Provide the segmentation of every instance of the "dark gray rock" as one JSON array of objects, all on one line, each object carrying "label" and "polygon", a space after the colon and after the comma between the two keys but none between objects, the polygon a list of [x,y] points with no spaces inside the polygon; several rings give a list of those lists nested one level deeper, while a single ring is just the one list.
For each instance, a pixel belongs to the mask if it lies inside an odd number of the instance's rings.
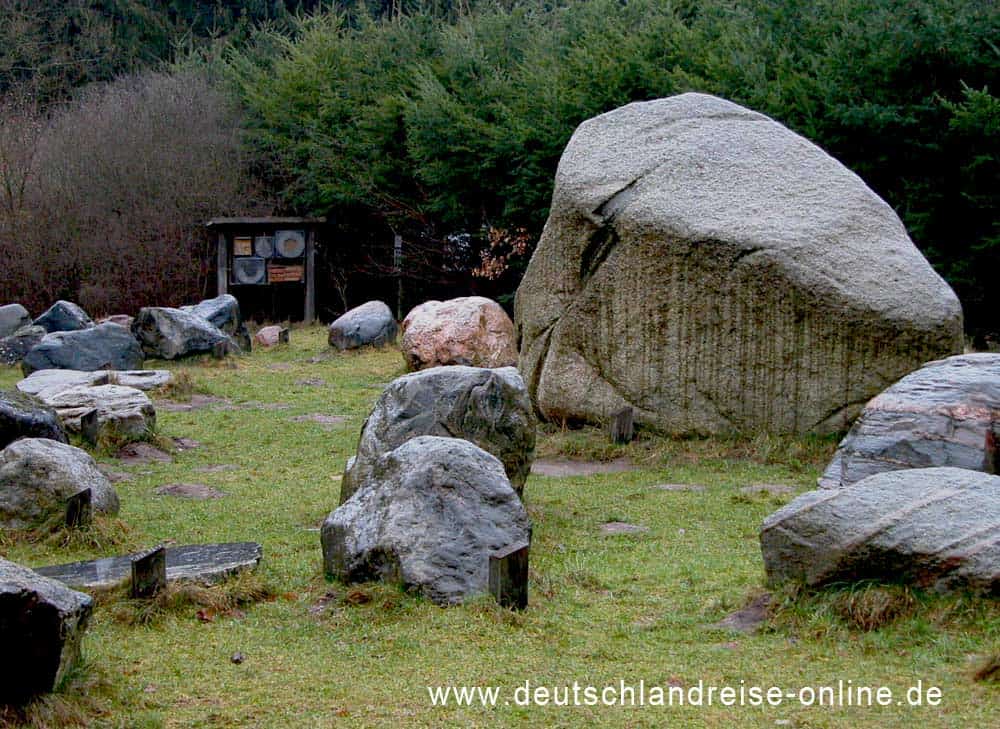
[{"label": "dark gray rock", "polygon": [[11,335],[0,339],[0,363],[11,366],[19,364],[31,349],[40,344],[47,332],[43,327],[29,325],[19,329]]},{"label": "dark gray rock", "polygon": [[[213,584],[247,569],[254,569],[262,558],[262,546],[254,542],[189,545],[166,548],[166,569],[168,582],[188,580],[206,584]],[[69,586],[85,589],[104,589],[116,586],[131,578],[132,555],[37,568],[37,572]]]},{"label": "dark gray rock", "polygon": [[189,312],[206,320],[214,326],[230,336],[242,352],[247,353],[251,351],[252,341],[248,330],[242,317],[238,301],[235,297],[229,294],[225,294],[214,298],[204,300],[195,305],[183,306],[181,310]]},{"label": "dark gray rock", "polygon": [[48,333],[77,331],[93,327],[94,323],[84,310],[76,304],[68,301],[60,300],[55,303],[45,312],[33,321],[35,325],[43,327]]},{"label": "dark gray rock", "polygon": [[82,371],[107,370],[133,370],[141,367],[144,357],[138,342],[126,329],[115,324],[108,323],[77,331],[58,332],[45,335],[39,344],[28,352],[21,364],[22,370],[26,376],[37,370],[48,369],[68,369]]},{"label": "dark gray rock", "polygon": [[78,448],[44,438],[25,438],[8,445],[0,454],[0,529],[24,529],[47,526],[53,528],[64,524],[67,500],[84,489],[91,489],[93,511],[113,515],[119,511],[119,498],[114,488],[89,454]]},{"label": "dark gray rock", "polygon": [[1000,460],[1000,354],[980,353],[955,356],[930,363],[907,375],[871,400],[842,442],[819,482],[820,488],[837,488],[851,484],[876,473],[901,469],[946,466],[996,473]]},{"label": "dark gray rock", "polygon": [[180,309],[164,307],[147,307],[140,310],[133,323],[132,332],[142,345],[142,350],[148,357],[171,360],[198,354],[212,354],[221,343],[235,346],[228,335],[206,319],[191,312]]},{"label": "dark gray rock", "polygon": [[329,326],[329,344],[340,350],[352,349],[367,346],[383,346],[396,340],[398,328],[395,318],[390,308],[383,301],[369,301],[343,314]]},{"label": "dark gray rock", "polygon": [[32,321],[28,311],[19,304],[15,303],[2,306],[0,306],[0,338],[8,337],[21,328],[30,325]]},{"label": "dark gray rock", "polygon": [[39,694],[48,693],[57,689],[80,658],[81,639],[88,625],[93,606],[92,597],[70,589],[58,582],[0,557],[0,643],[3,647],[3,656],[0,662],[0,704],[22,704]]},{"label": "dark gray rock", "polygon": [[870,579],[910,583],[940,591],[969,588],[996,596],[1000,593],[1000,477],[962,469],[946,467],[897,471],[876,474],[844,488],[812,491],[802,495],[764,520],[760,541],[769,584],[792,582],[814,585]]},{"label": "dark gray rock", "polygon": [[470,441],[500,459],[515,490],[520,493],[530,470],[534,453],[536,424],[523,380],[515,368],[488,369],[464,366],[444,366],[404,375],[391,383],[383,392],[363,426],[356,457],[345,471],[342,485],[341,502],[345,501],[370,475],[378,458],[412,438],[424,435],[460,438]]},{"label": "dark gray rock", "polygon": [[67,443],[67,437],[55,411],[28,396],[16,391],[0,391],[0,448],[4,448],[12,442],[20,438],[27,437],[47,438],[63,443]]},{"label": "dark gray rock", "polygon": [[348,582],[381,579],[418,591],[439,605],[459,603],[467,596],[488,592],[489,556],[498,550],[530,541],[530,521],[499,460],[470,442],[456,438],[422,436],[407,441],[380,459],[373,469],[373,477],[325,520],[320,532],[326,573]]}]

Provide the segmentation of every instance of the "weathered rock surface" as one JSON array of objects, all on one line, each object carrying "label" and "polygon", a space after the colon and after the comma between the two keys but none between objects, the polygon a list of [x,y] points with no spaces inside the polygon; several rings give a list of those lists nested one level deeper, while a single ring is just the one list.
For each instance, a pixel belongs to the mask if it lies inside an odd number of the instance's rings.
[{"label": "weathered rock surface", "polygon": [[37,370],[48,369],[69,369],[83,371],[106,370],[133,370],[141,367],[144,357],[139,344],[128,330],[115,324],[107,323],[76,331],[66,331],[47,334],[24,358],[21,364],[23,372],[28,375]]},{"label": "weathered rock surface", "polygon": [[82,434],[90,443],[97,443],[103,439],[110,442],[125,443],[144,440],[155,430],[156,414],[153,403],[145,393],[137,389],[119,385],[80,385],[55,391],[51,388],[42,391],[36,396],[55,411],[63,425],[68,431]]},{"label": "weathered rock surface", "polygon": [[0,669],[0,703],[21,704],[39,694],[51,692],[57,689],[79,660],[81,639],[88,625],[93,606],[92,597],[68,588],[63,584],[0,557],[0,642],[4,653]]},{"label": "weathered rock surface", "polygon": [[8,445],[0,454],[0,529],[26,529],[45,525],[55,527],[64,524],[67,500],[88,487],[92,493],[92,509],[96,512],[112,515],[118,513],[119,503],[117,493],[89,454],[78,448],[51,440],[39,438],[25,438]]},{"label": "weathered rock surface", "polygon": [[236,346],[228,335],[206,319],[191,312],[180,309],[165,307],[147,307],[140,310],[132,325],[132,333],[142,345],[142,350],[148,357],[171,360],[198,354],[213,354],[217,347],[235,348]]},{"label": "weathered rock surface", "polygon": [[924,362],[962,351],[962,315],[957,297],[913,245],[897,215],[854,174],[817,147],[766,116],[702,93],[630,104],[579,125],[559,162],[549,219],[517,294],[515,307],[520,349],[519,367],[541,414],[548,419],[602,422],[627,405],[635,409],[637,423],[676,433],[759,432],[833,432],[845,427],[869,398]]},{"label": "weathered rock surface", "polygon": [[848,485],[879,472],[912,468],[947,466],[996,473],[1000,463],[1000,354],[980,353],[956,356],[933,362],[907,375],[871,400],[840,445],[819,482],[820,488],[837,488]]},{"label": "weathered rock surface", "polygon": [[[254,542],[237,542],[233,543],[203,544],[169,547],[165,550],[167,581],[192,581],[204,584],[214,584],[245,570],[254,570],[262,559],[262,546]],[[37,568],[37,572],[69,586],[87,589],[105,589],[117,586],[130,579],[132,555]]]},{"label": "weathered rock surface", "polygon": [[8,337],[21,328],[31,324],[32,320],[27,310],[18,303],[9,304],[0,307],[0,338]]},{"label": "weathered rock surface", "polygon": [[349,461],[342,483],[342,502],[370,478],[380,457],[410,439],[426,435],[461,438],[471,442],[500,459],[515,490],[520,494],[531,468],[534,453],[536,424],[523,380],[514,368],[487,369],[461,366],[449,366],[409,374],[396,379],[383,391],[362,429],[356,456]]},{"label": "weathered rock surface", "polygon": [[47,333],[43,327],[30,324],[19,329],[9,336],[0,338],[0,364],[13,366],[20,363],[31,349],[38,345]]},{"label": "weathered rock surface", "polygon": [[265,347],[271,347],[283,343],[287,344],[290,339],[290,333],[287,328],[276,325],[270,325],[262,328],[256,332],[253,339],[255,344]]},{"label": "weathered rock surface", "polygon": [[942,591],[969,588],[1000,596],[1000,477],[962,469],[944,467],[880,473],[843,488],[812,491],[802,495],[764,520],[760,540],[769,583],[798,582],[810,585],[867,579],[908,582]]},{"label": "weathered rock surface", "polygon": [[464,597],[488,591],[488,557],[495,551],[530,540],[530,522],[521,501],[513,489],[499,460],[463,439],[423,436],[407,441],[383,457],[374,468],[374,477],[328,517],[320,530],[326,573],[348,582],[375,579],[399,583],[444,606],[462,601]]},{"label": "weathered rock surface", "polygon": [[367,346],[383,346],[396,340],[398,329],[394,315],[388,305],[381,301],[376,300],[367,302],[346,312],[330,324],[328,340],[330,345],[340,350],[352,349]]},{"label": "weathered rock surface", "polygon": [[48,333],[76,331],[93,327],[94,323],[84,310],[76,304],[68,301],[60,300],[54,304],[34,321],[35,325],[43,327]]},{"label": "weathered rock surface", "polygon": [[173,380],[173,374],[167,370],[128,370],[124,371],[102,370],[87,372],[54,369],[50,370],[38,370],[16,384],[18,391],[37,396],[45,390],[50,394],[76,386],[93,386],[111,384],[120,385],[146,391],[153,390],[170,384]]},{"label": "weathered rock surface", "polygon": [[237,299],[230,294],[224,294],[214,298],[204,300],[195,305],[181,307],[182,310],[192,313],[206,320],[226,334],[235,342],[241,352],[248,354],[251,350],[251,337],[243,319]]},{"label": "weathered rock surface", "polygon": [[12,442],[23,437],[46,438],[66,443],[67,437],[55,411],[30,397],[19,392],[0,390],[0,448],[4,448]]},{"label": "weathered rock surface", "polygon": [[412,309],[401,324],[402,339],[401,346],[408,369],[412,371],[445,365],[463,365],[491,368],[516,366],[518,356],[513,324],[500,305],[484,297],[472,296],[443,301],[428,301]]},{"label": "weathered rock surface", "polygon": [[97,323],[113,323],[126,328],[131,330],[131,326],[134,320],[134,317],[123,314],[116,314],[99,319]]}]

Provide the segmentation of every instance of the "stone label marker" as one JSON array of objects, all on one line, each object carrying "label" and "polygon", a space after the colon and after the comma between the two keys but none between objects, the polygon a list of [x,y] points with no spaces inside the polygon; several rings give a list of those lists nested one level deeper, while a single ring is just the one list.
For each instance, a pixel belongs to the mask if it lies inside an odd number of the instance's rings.
[{"label": "stone label marker", "polygon": [[69,528],[76,528],[89,525],[92,521],[92,489],[86,488],[72,496],[67,500],[66,511],[66,526]]},{"label": "stone label marker", "polygon": [[635,438],[634,415],[634,410],[630,407],[626,407],[615,414],[612,418],[610,426],[610,435],[612,442],[619,444],[626,444],[631,442]]},{"label": "stone label marker", "polygon": [[131,561],[132,582],[130,595],[134,598],[151,598],[167,586],[166,563],[166,550],[162,545],[150,551],[133,557]]},{"label": "stone label marker", "polygon": [[529,547],[528,543],[521,543],[496,552],[489,557],[489,588],[491,593],[502,607],[524,610],[528,603],[528,567]]}]

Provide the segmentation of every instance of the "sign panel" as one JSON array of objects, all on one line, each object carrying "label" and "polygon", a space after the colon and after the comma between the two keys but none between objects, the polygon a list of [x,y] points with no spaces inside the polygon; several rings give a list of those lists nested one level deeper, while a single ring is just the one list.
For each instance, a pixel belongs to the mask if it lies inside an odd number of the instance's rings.
[{"label": "sign panel", "polygon": [[302,282],[304,279],[304,265],[288,265],[269,263],[267,269],[268,275],[268,279],[271,283],[294,282]]},{"label": "sign panel", "polygon": [[253,255],[253,239],[249,236],[236,236],[233,240],[233,246],[234,256],[249,256]]}]

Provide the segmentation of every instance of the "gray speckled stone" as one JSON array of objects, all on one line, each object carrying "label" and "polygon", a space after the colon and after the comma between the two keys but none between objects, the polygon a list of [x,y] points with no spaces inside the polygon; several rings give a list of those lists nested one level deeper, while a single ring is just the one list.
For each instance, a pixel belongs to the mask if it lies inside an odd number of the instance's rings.
[{"label": "gray speckled stone", "polygon": [[23,437],[35,437],[46,438],[66,443],[67,437],[55,411],[30,397],[19,392],[0,390],[0,448],[4,448],[12,442]]},{"label": "gray speckled stone", "polygon": [[[206,544],[172,547],[166,548],[167,581],[191,580],[207,584],[215,583],[244,570],[256,568],[262,558],[262,546],[254,542],[238,542],[236,543]],[[102,589],[117,586],[131,577],[131,555],[38,568],[37,572],[70,586],[89,589]]]},{"label": "gray speckled stone", "polygon": [[348,311],[330,324],[328,339],[330,345],[340,350],[352,349],[367,346],[381,346],[394,342],[398,331],[398,327],[391,309],[382,301],[370,301]]},{"label": "gray speckled stone", "polygon": [[924,362],[962,351],[962,311],[957,297],[914,246],[898,216],[860,178],[815,145],[766,116],[706,94],[688,93],[669,98],[629,104],[580,124],[559,162],[549,218],[516,295],[515,316],[520,344],[519,368],[543,417],[600,423],[626,406],[634,407],[637,423],[670,432],[708,434],[723,432],[828,433],[844,429],[870,397]]},{"label": "gray speckled stone", "polygon": [[48,333],[75,331],[91,328],[95,325],[89,315],[80,307],[72,302],[60,300],[33,321],[35,325],[43,327]]},{"label": "gray speckled stone", "polygon": [[839,446],[831,462],[818,482],[821,488],[837,488],[849,485],[876,473],[901,469],[947,466],[995,473],[1000,462],[1000,354],[979,353],[956,356],[930,363],[907,375],[870,401]]},{"label": "gray speckled stone", "polygon": [[373,477],[326,519],[320,532],[326,573],[349,582],[379,579],[417,590],[439,605],[459,603],[466,597],[488,591],[489,556],[498,550],[530,541],[530,523],[524,507],[511,485],[499,460],[471,443],[457,438],[422,436],[407,441],[380,459],[373,469]]},{"label": "gray speckled stone", "polygon": [[222,342],[232,344],[233,340],[228,335],[206,319],[188,310],[164,307],[147,307],[140,310],[132,325],[132,334],[141,342],[142,350],[148,357],[170,360],[198,354],[210,354],[217,345]]},{"label": "gray speckled stone", "polygon": [[14,303],[2,306],[0,306],[0,338],[8,337],[21,328],[31,324],[32,320],[27,310],[19,304]]},{"label": "gray speckled stone", "polygon": [[764,520],[760,537],[765,569],[770,583],[798,582],[813,585],[868,579],[908,582],[942,591],[969,588],[1000,597],[1000,477],[948,467],[894,471],[877,474],[840,489],[815,490],[802,495]]},{"label": "gray speckled stone", "polygon": [[367,480],[378,458],[414,437],[426,435],[460,438],[470,441],[500,459],[515,490],[520,493],[530,470],[534,454],[536,425],[523,381],[515,368],[488,369],[464,366],[447,366],[433,368],[402,376],[386,387],[363,426],[356,455],[345,470],[341,495],[342,503]]},{"label": "gray speckled stone", "polygon": [[111,323],[107,323],[76,331],[66,331],[51,333],[44,336],[39,344],[30,350],[20,364],[26,376],[37,370],[50,369],[66,369],[82,371],[107,370],[133,370],[141,367],[144,357],[139,344],[126,328]]}]

